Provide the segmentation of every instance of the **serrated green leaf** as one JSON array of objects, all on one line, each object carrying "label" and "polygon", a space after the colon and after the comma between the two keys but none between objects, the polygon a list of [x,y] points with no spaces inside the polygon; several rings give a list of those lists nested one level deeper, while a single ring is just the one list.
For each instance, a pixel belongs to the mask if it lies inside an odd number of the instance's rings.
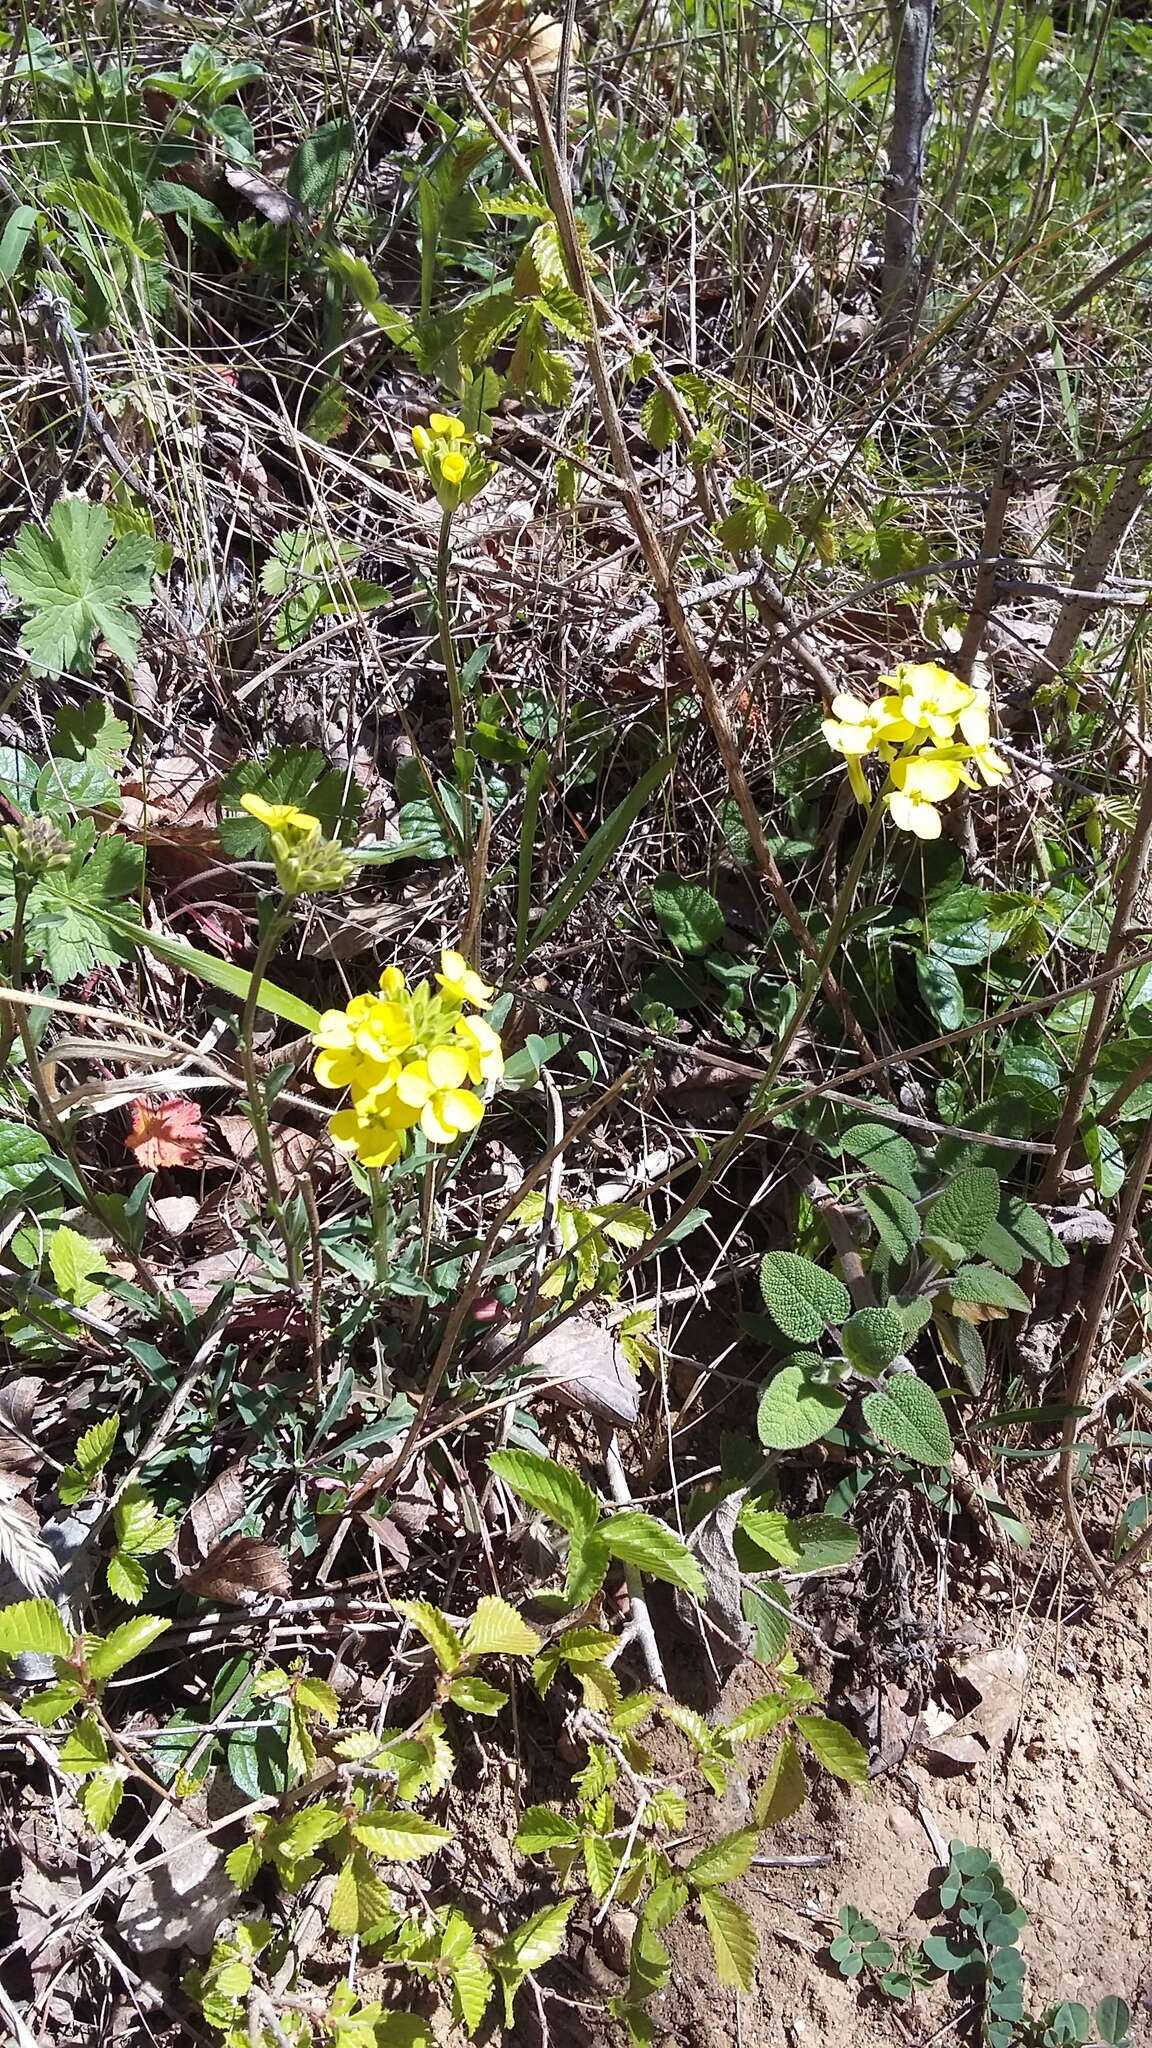
[{"label": "serrated green leaf", "polygon": [[76,1466],[86,1478],[91,1478],[98,1474],[106,1464],[117,1439],[120,1423],[119,1415],[114,1413],[92,1426],[80,1436],[75,1447],[74,1456]]},{"label": "serrated green leaf", "polygon": [[698,1904],[709,1935],[714,1955],[718,1982],[724,1986],[747,1992],[752,1989],[758,1952],[757,1938],[752,1922],[740,1906],[721,1892],[706,1890],[698,1894]]},{"label": "serrated green leaf", "polygon": [[913,1374],[901,1373],[890,1376],[883,1391],[867,1395],[862,1404],[865,1419],[876,1436],[888,1447],[923,1463],[943,1467],[949,1464],[952,1453],[950,1429],[943,1409],[933,1390]]},{"label": "serrated green leaf", "polygon": [[571,1538],[565,1584],[565,1596],[570,1606],[580,1606],[590,1600],[603,1584],[611,1559],[607,1546],[593,1530]]},{"label": "serrated green leaf", "polygon": [[599,1519],[599,1503],[594,1493],[577,1475],[551,1458],[532,1452],[511,1450],[494,1452],[488,1459],[489,1468],[511,1488],[530,1507],[549,1516],[573,1536],[579,1536],[591,1530]]},{"label": "serrated green leaf", "polygon": [[599,1904],[607,1897],[616,1879],[620,1861],[609,1842],[601,1836],[594,1834],[585,1834],[582,1839],[583,1860],[587,1882],[594,1901]]},{"label": "serrated green leaf", "polygon": [[21,1708],[21,1716],[44,1726],[52,1726],[76,1705],[84,1696],[83,1687],[79,1682],[66,1680],[45,1688],[23,1704]]},{"label": "serrated green leaf", "polygon": [[329,1910],[329,1925],[335,1932],[349,1934],[363,1933],[373,1926],[388,1919],[392,1911],[392,1895],[362,1849],[355,1849],[341,1866]]},{"label": "serrated green leaf", "polygon": [[58,1760],[61,1770],[76,1774],[87,1774],[108,1764],[108,1752],[106,1740],[97,1722],[91,1714],[85,1714],[71,1731],[59,1753]]},{"label": "serrated green leaf", "polygon": [[442,1670],[447,1673],[452,1673],[459,1669],[464,1654],[461,1640],[456,1630],[440,1610],[430,1603],[422,1601],[399,1601],[394,1603],[397,1612],[409,1620],[430,1645]]},{"label": "serrated green leaf", "polygon": [[662,388],[656,387],[644,402],[640,414],[640,426],[652,447],[661,452],[666,451],[679,436],[679,423],[669,398]]},{"label": "serrated green leaf", "polygon": [[137,1607],[148,1591],[148,1579],[145,1567],[129,1554],[116,1550],[109,1559],[106,1568],[107,1585],[114,1596],[126,1604]]},{"label": "serrated green leaf", "polygon": [[113,1520],[118,1543],[123,1550],[134,1556],[146,1555],[167,1547],[175,1535],[175,1524],[172,1518],[161,1514],[141,1487],[134,1484],[125,1489],[114,1509]]},{"label": "serrated green leaf", "polygon": [[467,1674],[454,1680],[447,1695],[453,1703],[464,1710],[485,1715],[496,1715],[508,1704],[509,1694],[476,1676]]},{"label": "serrated green leaf", "polygon": [[864,1783],[868,1777],[868,1756],[862,1746],[840,1722],[823,1715],[799,1715],[793,1723],[795,1733],[801,1736],[821,1764],[837,1778],[849,1783]]},{"label": "serrated green leaf", "polygon": [[42,1598],[27,1600],[0,1608],[0,1652],[10,1655],[39,1653],[69,1657],[73,1647],[73,1638],[52,1600]]},{"label": "serrated green leaf", "polygon": [[403,1809],[369,1808],[350,1824],[353,1836],[376,1855],[392,1862],[409,1862],[431,1853],[452,1837],[452,1832],[416,1813]]},{"label": "serrated green leaf", "polygon": [[50,1146],[40,1133],[24,1125],[0,1120],[0,1199],[22,1191],[38,1178],[43,1170],[43,1161],[50,1155]]},{"label": "serrated green leaf", "polygon": [[254,1841],[247,1841],[231,1851],[225,1859],[225,1871],[232,1883],[241,1891],[248,1889],[255,1880],[263,1864],[263,1854],[260,1845]]},{"label": "serrated green leaf", "polygon": [[519,1927],[510,1932],[493,1952],[492,1959],[498,1967],[510,1966],[524,1974],[535,1971],[559,1954],[564,1942],[568,1919],[576,1902],[574,1898],[566,1898],[542,1909]]},{"label": "serrated green leaf", "polygon": [[897,1310],[889,1308],[865,1308],[853,1313],[843,1327],[840,1340],[844,1354],[855,1370],[871,1375],[882,1372],[904,1349],[906,1337],[903,1319]]},{"label": "serrated green leaf", "polygon": [[83,1809],[90,1826],[98,1833],[107,1830],[120,1806],[124,1788],[124,1771],[122,1766],[116,1765],[96,1772],[88,1778],[81,1795]]},{"label": "serrated green leaf", "polygon": [[758,1825],[762,1828],[774,1826],[789,1818],[799,1810],[807,1796],[807,1782],[799,1753],[792,1737],[788,1735],[780,1743],[764,1781],[757,1794],[755,1810]]},{"label": "serrated green leaf", "polygon": [[759,1440],[768,1448],[783,1449],[801,1448],[818,1440],[837,1424],[846,1404],[845,1396],[836,1388],[814,1377],[812,1370],[822,1362],[813,1355],[810,1365],[798,1362],[784,1366],[765,1386],[760,1396],[757,1414]]},{"label": "serrated green leaf", "polygon": [[1031,1300],[1009,1275],[990,1265],[971,1265],[963,1267],[949,1278],[948,1289],[953,1300],[987,1305],[1027,1312],[1032,1308]]},{"label": "serrated green leaf", "polygon": [[85,1655],[90,1676],[98,1683],[102,1683],[143,1653],[172,1626],[170,1620],[155,1616],[142,1615],[125,1622],[104,1639],[85,1637]]},{"label": "serrated green leaf", "polygon": [[493,1978],[481,1955],[474,1931],[463,1914],[454,1910],[449,1913],[440,1942],[440,1961],[448,1972],[454,1995],[454,2017],[463,2021],[469,2035],[473,2035],[481,2023],[493,1989]]},{"label": "serrated green leaf", "polygon": [[686,1875],[696,1886],[702,1888],[735,1881],[746,1873],[757,1850],[760,1831],[754,1827],[734,1831],[709,1845],[695,1856],[687,1866]]},{"label": "serrated green leaf", "polygon": [[573,1822],[546,1806],[535,1806],[525,1810],[515,1837],[515,1845],[523,1854],[537,1854],[558,1846],[572,1846],[580,1840],[580,1831]]},{"label": "serrated green leaf", "polygon": [[969,1167],[956,1174],[927,1207],[923,1221],[926,1234],[958,1243],[969,1254],[976,1250],[989,1225],[996,1219],[1000,1202],[1000,1186],[998,1176],[990,1167]]},{"label": "serrated green leaf", "polygon": [[107,1263],[102,1253],[84,1235],[62,1223],[53,1232],[48,1244],[48,1260],[57,1290],[64,1299],[75,1306],[85,1306],[103,1290],[91,1276],[107,1272]]},{"label": "serrated green leaf", "polygon": [[107,703],[94,695],[80,705],[65,704],[58,710],[53,725],[52,756],[79,762],[95,761],[105,768],[118,771],[122,768],[131,744],[130,727],[115,715]]},{"label": "serrated green leaf", "polygon": [[702,1600],[706,1597],[705,1580],[699,1563],[687,1546],[670,1528],[642,1510],[623,1510],[600,1523],[596,1535],[613,1556],[651,1576],[674,1585]]},{"label": "serrated green leaf", "polygon": [[330,1684],[316,1677],[302,1677],[296,1681],[294,1689],[295,1702],[297,1706],[317,1715],[325,1721],[328,1726],[335,1726],[339,1718],[340,1706],[338,1696]]},{"label": "serrated green leaf", "polygon": [[518,1656],[535,1656],[541,1646],[541,1639],[525,1622],[516,1609],[507,1602],[495,1596],[484,1596],[479,1602],[466,1630],[463,1647],[464,1653],[469,1658],[488,1653]]},{"label": "serrated green leaf", "polygon": [[100,633],[113,653],[130,669],[137,661],[140,624],[127,607],[149,603],[155,559],[153,546],[141,535],[128,535],[103,552],[112,535],[112,519],[104,506],[68,497],[53,505],[45,531],[25,521],[13,546],[0,556],[0,571],[26,612],[21,641],[36,672],[55,676],[67,669],[86,675],[91,670],[94,638]]},{"label": "serrated green leaf", "polygon": [[851,1311],[851,1301],[846,1289],[837,1277],[799,1254],[777,1251],[765,1254],[760,1267],[760,1289],[768,1314],[785,1335],[800,1343],[812,1343],[831,1325],[845,1322]]}]

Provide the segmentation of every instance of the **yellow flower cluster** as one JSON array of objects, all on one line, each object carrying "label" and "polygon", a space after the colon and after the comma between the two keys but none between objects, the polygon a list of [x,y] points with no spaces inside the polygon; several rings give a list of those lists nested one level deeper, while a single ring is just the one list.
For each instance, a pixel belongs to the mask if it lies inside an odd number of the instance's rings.
[{"label": "yellow flower cluster", "polygon": [[271,803],[253,794],[244,794],[239,799],[241,807],[268,829],[279,884],[287,896],[337,889],[349,878],[353,864],[347,853],[334,841],[324,838],[321,823],[316,817],[289,803]]},{"label": "yellow flower cluster", "polygon": [[890,785],[882,797],[895,825],[926,840],[940,837],[942,821],[937,807],[961,786],[980,787],[970,769],[975,768],[986,786],[996,786],[1008,776],[1008,766],[990,744],[990,702],[987,690],[967,684],[935,663],[906,663],[878,680],[884,695],[870,703],[845,693],[834,698],[831,718],[823,721],[822,730],[829,745],[844,756],[850,783],[858,802],[866,806],[872,800],[862,763],[873,752],[888,766]]},{"label": "yellow flower cluster", "polygon": [[427,427],[418,424],[412,431],[413,444],[432,483],[443,510],[451,511],[474,496],[483,486],[489,474],[489,465],[478,452],[475,441],[461,420],[454,416],[432,412]]},{"label": "yellow flower cluster", "polygon": [[443,951],[435,988],[426,980],[410,990],[400,969],[387,967],[380,978],[380,994],[359,994],[343,1009],[324,1012],[313,1035],[318,1049],[314,1072],[322,1086],[350,1090],[351,1106],[330,1118],[329,1131],[336,1145],[373,1169],[388,1166],[402,1155],[410,1131],[418,1125],[430,1144],[448,1145],[480,1123],[486,1104],[475,1088],[500,1081],[504,1067],[500,1036],[479,1012],[490,1004],[493,992],[455,951]]}]

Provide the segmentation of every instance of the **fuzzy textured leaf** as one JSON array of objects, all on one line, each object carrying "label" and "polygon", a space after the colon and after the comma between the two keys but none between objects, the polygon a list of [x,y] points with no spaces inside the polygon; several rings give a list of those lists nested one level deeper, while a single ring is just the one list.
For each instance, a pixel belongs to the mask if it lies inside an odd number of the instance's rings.
[{"label": "fuzzy textured leaf", "polygon": [[959,1245],[967,1252],[976,1251],[989,1225],[996,1218],[1000,1202],[1000,1186],[997,1174],[988,1167],[969,1167],[956,1174],[927,1207],[924,1216],[924,1232],[933,1238],[946,1240]]},{"label": "fuzzy textured leaf", "polygon": [[865,1419],[876,1436],[890,1448],[925,1464],[944,1467],[949,1463],[952,1453],[950,1430],[944,1410],[932,1389],[912,1374],[902,1373],[890,1377],[883,1391],[867,1395],[862,1404]]},{"label": "fuzzy textured leaf", "polygon": [[828,1326],[844,1322],[851,1313],[851,1301],[846,1289],[836,1276],[796,1253],[776,1251],[765,1254],[760,1267],[760,1289],[768,1314],[786,1336],[799,1343],[811,1343],[820,1337]]},{"label": "fuzzy textured leaf", "polygon": [[981,1304],[1027,1312],[1032,1306],[1030,1298],[1007,1274],[990,1265],[969,1265],[962,1268],[950,1277],[948,1285],[953,1300]]},{"label": "fuzzy textured leaf", "polygon": [[880,1373],[901,1353],[907,1340],[903,1320],[898,1310],[887,1308],[863,1308],[852,1315],[843,1326],[841,1340],[844,1355],[857,1371],[868,1374]]},{"label": "fuzzy textured leaf", "polygon": [[814,1355],[809,1363],[797,1361],[783,1367],[762,1389],[757,1412],[757,1427],[761,1443],[770,1448],[785,1449],[801,1448],[818,1440],[837,1424],[846,1404],[844,1395],[834,1387],[813,1377],[813,1371],[821,1362]]}]

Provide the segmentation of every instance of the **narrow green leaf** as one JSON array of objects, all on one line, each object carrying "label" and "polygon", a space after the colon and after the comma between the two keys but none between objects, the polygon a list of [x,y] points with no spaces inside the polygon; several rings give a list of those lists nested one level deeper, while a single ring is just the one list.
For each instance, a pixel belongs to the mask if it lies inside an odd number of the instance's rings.
[{"label": "narrow green leaf", "polygon": [[732,1832],[709,1845],[695,1856],[687,1866],[686,1875],[697,1886],[702,1888],[737,1880],[747,1872],[758,1845],[759,1829],[754,1827]]},{"label": "narrow green leaf", "polygon": [[143,1653],[172,1626],[170,1620],[150,1615],[141,1615],[124,1622],[105,1639],[85,1638],[85,1655],[90,1674],[97,1683],[102,1683]]},{"label": "narrow green leaf", "polygon": [[458,1633],[441,1611],[430,1603],[421,1601],[399,1601],[394,1603],[397,1612],[411,1621],[431,1647],[443,1672],[451,1674],[458,1670],[463,1660],[463,1647]]},{"label": "narrow green leaf", "polygon": [[[168,934],[145,928],[138,921],[94,903],[91,913],[118,936],[146,948],[170,964],[183,969],[242,1003],[247,999],[252,979],[250,972],[203,952]],[[260,984],[258,1008],[296,1025],[303,1031],[313,1031],[319,1023],[319,1011],[266,978]]]},{"label": "narrow green leaf", "polygon": [[633,825],[651,796],[666,781],[675,757],[671,754],[660,757],[591,837],[577,860],[567,881],[561,886],[531,934],[527,952],[534,952],[556,933],[579,906],[608,864],[617,855]]}]

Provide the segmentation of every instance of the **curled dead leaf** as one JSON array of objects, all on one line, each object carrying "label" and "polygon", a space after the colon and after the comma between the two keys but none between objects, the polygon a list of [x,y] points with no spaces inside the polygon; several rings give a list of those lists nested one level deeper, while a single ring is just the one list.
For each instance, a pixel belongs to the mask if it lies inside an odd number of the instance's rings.
[{"label": "curled dead leaf", "polygon": [[202,1562],[182,1575],[178,1583],[181,1591],[190,1592],[199,1599],[244,1604],[266,1596],[287,1597],[292,1587],[286,1559],[277,1548],[258,1539],[238,1534],[226,1538],[212,1548]]},{"label": "curled dead leaf", "polygon": [[221,1539],[243,1515],[247,1505],[244,1481],[247,1465],[247,1458],[241,1458],[220,1472],[204,1492],[190,1506],[181,1521],[177,1536],[176,1550],[181,1565],[188,1569],[198,1566]]}]

